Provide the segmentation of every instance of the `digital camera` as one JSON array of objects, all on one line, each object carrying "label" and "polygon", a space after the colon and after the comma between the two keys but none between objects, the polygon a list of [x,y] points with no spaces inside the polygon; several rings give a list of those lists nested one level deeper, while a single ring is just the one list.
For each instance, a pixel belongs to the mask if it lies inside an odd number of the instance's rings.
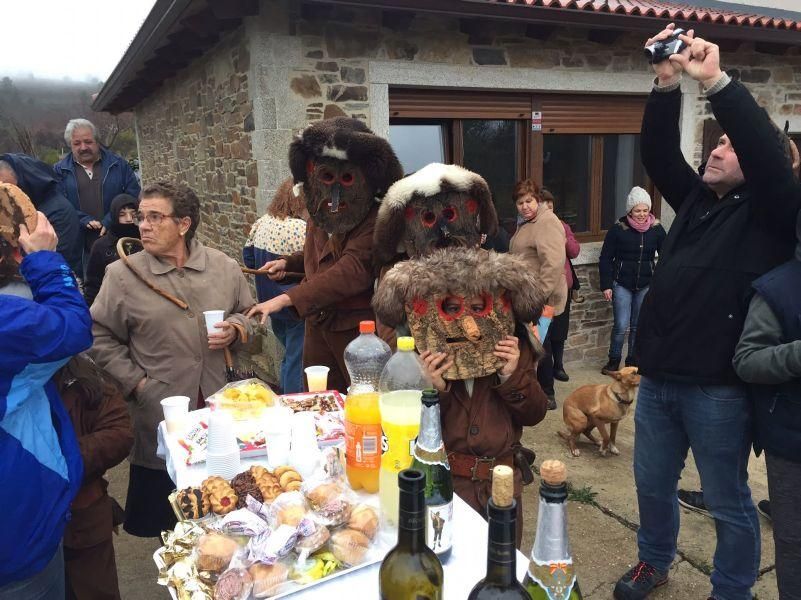
[{"label": "digital camera", "polygon": [[646,58],[650,64],[655,64],[668,59],[670,55],[681,52],[687,45],[679,39],[679,34],[685,34],[685,30],[681,29],[675,29],[672,35],[666,39],[657,41],[645,47],[644,52]]}]

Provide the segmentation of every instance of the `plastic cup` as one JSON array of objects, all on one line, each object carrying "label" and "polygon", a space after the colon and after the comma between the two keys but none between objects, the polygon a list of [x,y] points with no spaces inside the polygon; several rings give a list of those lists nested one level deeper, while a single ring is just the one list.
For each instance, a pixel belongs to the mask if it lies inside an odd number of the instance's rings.
[{"label": "plastic cup", "polygon": [[291,425],[292,408],[276,406],[265,409],[262,414],[267,447],[267,457],[268,465],[271,469],[288,464],[290,459]]},{"label": "plastic cup", "polygon": [[216,475],[228,480],[231,479],[239,473],[240,469],[240,458],[239,449],[237,448],[229,452],[219,453],[207,452],[206,461],[206,469],[208,475]]},{"label": "plastic cup", "polygon": [[224,411],[215,410],[211,414],[209,420],[209,427],[207,435],[207,455],[227,455],[231,453],[235,450],[238,452],[238,446],[233,421],[230,415]]},{"label": "plastic cup", "polygon": [[327,390],[327,380],[330,369],[326,366],[309,366],[304,369],[307,377],[308,391],[311,392],[319,392]]},{"label": "plastic cup", "polygon": [[185,396],[172,396],[161,400],[167,432],[173,435],[181,434],[185,431],[188,419],[189,406],[190,398]]},{"label": "plastic cup", "polygon": [[215,328],[215,325],[223,321],[225,317],[225,310],[210,310],[208,311],[204,311],[203,313],[205,320],[206,325],[207,333],[216,333],[220,331],[219,329]]}]

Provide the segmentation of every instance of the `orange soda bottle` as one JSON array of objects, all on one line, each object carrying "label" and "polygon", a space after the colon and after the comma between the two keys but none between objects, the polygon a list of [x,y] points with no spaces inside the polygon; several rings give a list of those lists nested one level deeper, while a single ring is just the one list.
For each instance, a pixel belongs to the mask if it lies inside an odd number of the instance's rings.
[{"label": "orange soda bottle", "polygon": [[351,380],[345,405],[346,472],[350,485],[353,489],[363,489],[369,493],[376,493],[379,488],[379,475],[382,448],[381,446],[382,434],[378,392],[378,381],[384,366],[391,356],[391,350],[388,345],[375,335],[375,322],[363,320],[360,324],[360,335],[347,346],[344,353],[344,358]]}]

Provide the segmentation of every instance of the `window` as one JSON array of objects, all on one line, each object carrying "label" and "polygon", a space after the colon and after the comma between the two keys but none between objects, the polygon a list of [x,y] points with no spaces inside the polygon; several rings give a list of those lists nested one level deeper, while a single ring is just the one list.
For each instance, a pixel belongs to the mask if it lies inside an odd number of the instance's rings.
[{"label": "window", "polygon": [[[433,161],[459,164],[482,175],[490,187],[501,224],[510,231],[514,230],[517,214],[511,195],[517,181],[529,177],[550,189],[556,198],[556,211],[583,241],[601,240],[607,228],[625,213],[626,196],[633,185],[641,185],[654,197],[653,211],[659,215],[660,202],[639,161],[639,133],[645,102],[645,96],[616,96],[565,94],[499,93],[467,90],[446,90],[391,88],[389,96],[390,112],[390,139],[407,174]],[[532,132],[533,112],[540,112],[537,130]]]}]

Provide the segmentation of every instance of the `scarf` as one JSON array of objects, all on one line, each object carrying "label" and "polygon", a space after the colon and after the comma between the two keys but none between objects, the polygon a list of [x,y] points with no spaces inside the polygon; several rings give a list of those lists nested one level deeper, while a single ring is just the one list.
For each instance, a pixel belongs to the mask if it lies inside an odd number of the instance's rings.
[{"label": "scarf", "polygon": [[641,233],[646,232],[655,223],[655,218],[653,214],[649,213],[647,220],[641,224],[634,220],[631,216],[627,214],[626,217],[628,223],[632,228]]}]

